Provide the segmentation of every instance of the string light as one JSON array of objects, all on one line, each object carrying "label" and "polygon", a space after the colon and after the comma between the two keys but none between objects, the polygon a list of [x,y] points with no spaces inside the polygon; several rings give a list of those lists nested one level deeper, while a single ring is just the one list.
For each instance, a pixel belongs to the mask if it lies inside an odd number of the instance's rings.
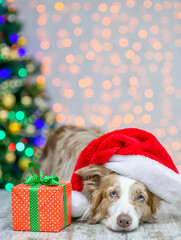
[{"label": "string light", "polygon": [[18,75],[21,77],[25,77],[27,74],[27,70],[25,68],[21,68],[20,70],[19,68]]},{"label": "string light", "polygon": [[25,147],[24,143],[20,142],[19,141],[16,145],[16,147],[17,151],[21,151],[20,152],[24,150],[25,148]]},{"label": "string light", "polygon": [[10,36],[10,40],[12,43],[16,43],[18,40],[18,35],[17,34],[13,34]]},{"label": "string light", "polygon": [[34,144],[39,147],[45,143],[46,139],[44,137],[40,136],[36,137],[34,140]]},{"label": "string light", "polygon": [[25,116],[24,112],[20,111],[19,110],[16,114],[16,118],[19,120],[23,120]]},{"label": "string light", "polygon": [[2,24],[4,20],[2,16],[0,16],[0,24]]},{"label": "string light", "polygon": [[10,72],[6,69],[2,69],[0,72],[0,77],[4,79],[8,78],[10,74]]},{"label": "string light", "polygon": [[11,183],[7,183],[5,186],[5,189],[10,192],[12,187],[15,186]]},{"label": "string light", "polygon": [[8,147],[9,150],[11,151],[15,151],[16,149],[16,145],[14,143],[10,143]]},{"label": "string light", "polygon": [[0,130],[0,140],[2,140],[6,137],[6,133],[4,131]]},{"label": "string light", "polygon": [[26,55],[26,50],[23,48],[19,48],[18,50],[18,54],[21,58],[22,57]]},{"label": "string light", "polygon": [[36,128],[40,129],[41,128],[44,126],[44,122],[40,119],[37,119],[35,122],[35,124]]},{"label": "string light", "polygon": [[34,153],[33,149],[31,148],[27,148],[25,151],[25,155],[29,157],[32,157]]}]

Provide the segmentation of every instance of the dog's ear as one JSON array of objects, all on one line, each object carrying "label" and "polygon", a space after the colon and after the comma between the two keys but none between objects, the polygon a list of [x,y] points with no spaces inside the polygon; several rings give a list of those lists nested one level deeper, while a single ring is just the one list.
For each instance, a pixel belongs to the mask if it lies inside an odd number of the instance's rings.
[{"label": "dog's ear", "polygon": [[104,178],[113,173],[114,172],[110,170],[101,165],[100,165],[93,164],[86,167],[80,169],[75,172],[77,174],[79,174],[82,178],[84,186],[84,188],[83,190],[85,194],[88,198],[90,202],[90,206],[88,220],[89,223],[95,223],[100,220],[102,219],[102,212],[100,215],[100,212],[96,210],[100,205],[101,204],[104,186],[103,184],[104,182]]},{"label": "dog's ear", "polygon": [[155,215],[157,210],[160,206],[160,204],[162,200],[161,198],[154,194],[150,192],[149,195],[149,204],[151,208],[152,215]]},{"label": "dog's ear", "polygon": [[92,165],[87,166],[76,171],[75,173],[80,175],[82,177],[84,185],[85,190],[89,192],[90,193],[95,191],[95,188],[98,188],[101,183],[101,180],[106,176],[111,173],[113,172],[102,165],[90,164]]}]

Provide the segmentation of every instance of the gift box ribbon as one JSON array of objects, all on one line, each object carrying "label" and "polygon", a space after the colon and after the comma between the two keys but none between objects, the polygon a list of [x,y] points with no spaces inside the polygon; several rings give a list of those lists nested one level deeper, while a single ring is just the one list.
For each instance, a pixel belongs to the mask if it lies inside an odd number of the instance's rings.
[{"label": "gift box ribbon", "polygon": [[[31,231],[39,231],[39,218],[38,199],[38,189],[41,185],[42,184],[46,186],[56,186],[61,185],[63,188],[64,208],[64,229],[67,225],[67,206],[66,189],[64,184],[60,184],[59,182],[59,178],[55,175],[42,177],[42,173],[40,167],[35,163],[32,162],[28,164],[28,169],[32,176],[27,176],[26,180],[23,184],[33,185],[31,186],[29,190],[30,208],[30,227]],[[39,170],[39,176],[38,176],[30,169],[33,167]]]}]

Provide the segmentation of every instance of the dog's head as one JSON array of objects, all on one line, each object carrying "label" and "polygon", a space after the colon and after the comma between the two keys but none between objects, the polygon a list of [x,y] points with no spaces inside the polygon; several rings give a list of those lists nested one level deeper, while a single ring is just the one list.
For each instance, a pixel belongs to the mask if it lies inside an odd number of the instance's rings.
[{"label": "dog's head", "polygon": [[89,166],[79,169],[76,173],[82,176],[84,187],[83,191],[87,197],[89,201],[89,208],[87,212],[88,223],[95,223],[101,221],[110,229],[116,231],[129,231],[134,229],[138,227],[140,222],[148,222],[151,217],[156,213],[156,211],[160,204],[160,198],[149,191],[144,184],[127,177],[118,174],[108,169],[101,165],[89,165]]}]

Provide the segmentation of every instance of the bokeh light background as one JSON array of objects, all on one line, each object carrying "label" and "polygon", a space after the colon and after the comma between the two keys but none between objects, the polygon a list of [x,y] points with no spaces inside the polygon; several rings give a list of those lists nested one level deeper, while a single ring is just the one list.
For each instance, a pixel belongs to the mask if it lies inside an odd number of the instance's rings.
[{"label": "bokeh light background", "polygon": [[86,126],[93,125],[102,127],[107,131],[128,127],[138,127],[152,132],[164,144],[176,163],[181,164],[181,1],[175,1],[153,0],[137,1],[131,0],[119,1],[71,0],[64,1],[36,0],[27,1],[21,0],[8,0],[10,6],[19,9],[19,19],[25,24],[23,33],[29,39],[28,46],[29,53],[42,63],[42,74],[35,79],[40,83],[45,83],[51,99],[49,104],[57,115],[56,119],[59,124],[75,124],[79,126]]}]

